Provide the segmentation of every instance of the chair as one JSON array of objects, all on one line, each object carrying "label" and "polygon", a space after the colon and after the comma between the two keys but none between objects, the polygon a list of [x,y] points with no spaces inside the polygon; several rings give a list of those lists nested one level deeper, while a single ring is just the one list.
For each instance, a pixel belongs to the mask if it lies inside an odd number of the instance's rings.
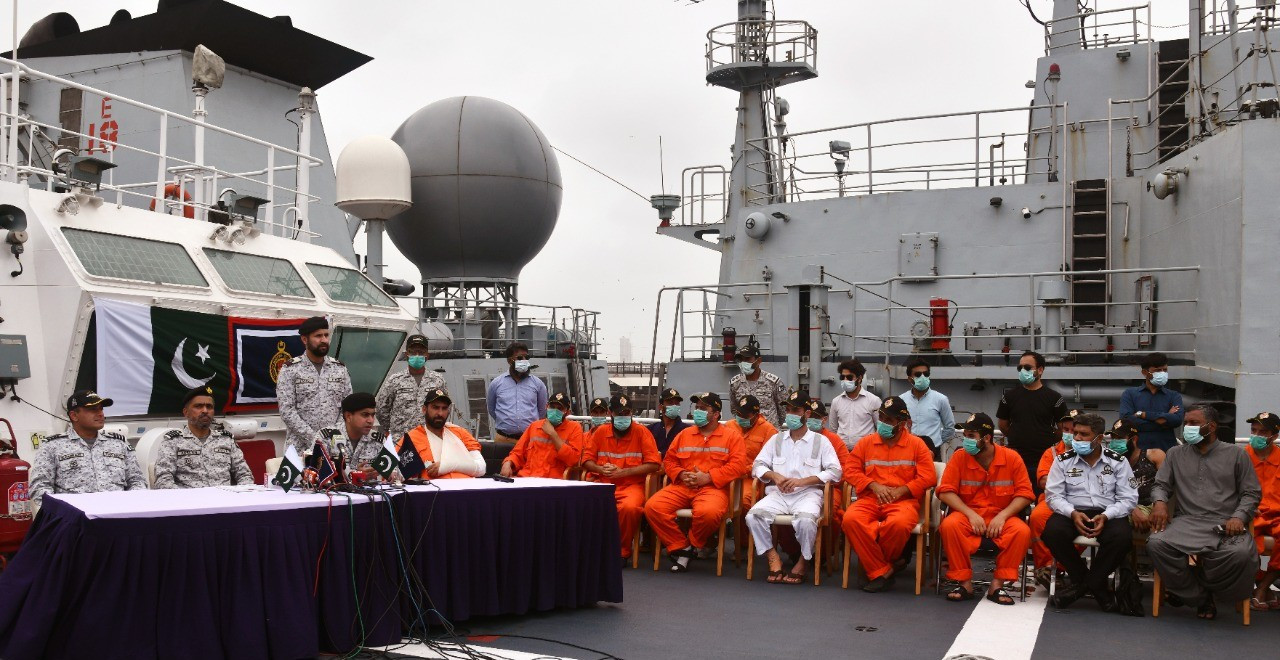
[{"label": "chair", "polygon": [[[934,535],[940,520],[940,503],[934,496],[935,487],[927,489],[923,496],[919,521],[910,533],[916,537],[915,595],[920,595],[922,590],[925,561],[932,561],[941,564],[927,539]],[[846,534],[844,545],[842,588],[848,589],[850,557],[853,553],[851,542]],[[941,483],[942,474],[946,463],[934,462],[937,484]],[[851,490],[846,484],[845,495],[845,506],[847,511],[852,501]]]},{"label": "chair", "polygon": [[[645,475],[644,490],[644,501],[642,507],[656,490],[652,487],[657,481],[658,473],[650,473]],[[564,474],[564,479],[571,479],[570,475],[572,471],[577,470],[578,474],[572,478],[582,481],[596,481],[595,476],[584,468],[568,468]],[[633,569],[638,567],[639,562],[640,528],[632,540],[632,549],[631,564]],[[640,523],[642,528],[646,523],[642,514]]]},{"label": "chair", "polygon": [[[727,525],[740,511],[741,479],[735,479],[726,487],[729,499],[729,510],[726,516],[720,521],[717,546],[717,566],[716,573],[717,577],[722,576],[723,571],[724,549]],[[654,571],[659,570],[661,553],[663,549],[660,540],[655,537],[654,542]],[[676,515],[677,519],[691,520],[693,516],[692,508],[678,509]],[[655,492],[669,484],[669,477],[663,475]],[[646,496],[646,501],[651,495]]]},{"label": "chair", "polygon": [[[821,577],[823,540],[821,531],[830,521],[831,512],[828,505],[831,489],[831,483],[824,483],[822,507],[818,523],[818,533],[815,540],[813,573],[815,586],[819,586]],[[755,555],[753,535],[747,530],[747,571],[746,578],[752,581]],[[790,527],[794,517],[790,515],[779,515],[774,518],[772,527]],[[756,501],[755,496],[755,491],[753,487],[749,501],[753,506]],[[745,511],[742,518],[745,522]]]},{"label": "chair", "polygon": [[[1159,613],[1160,605],[1163,599],[1163,594],[1162,581],[1158,571],[1153,567],[1153,590],[1152,613],[1153,618],[1158,617]],[[1247,598],[1241,603],[1242,611],[1242,625],[1247,626],[1251,625],[1251,608],[1249,599]],[[1251,520],[1247,532],[1251,543],[1254,537],[1254,526]],[[1274,547],[1274,539],[1272,539],[1269,547]]]},{"label": "chair", "polygon": [[[935,594],[941,594],[942,576],[942,552],[939,535],[934,533],[932,538],[935,561],[934,565],[935,575]],[[1020,601],[1025,603],[1028,593],[1028,581],[1027,576],[1030,554],[1029,550],[1023,556],[1019,571]],[[937,521],[934,527],[935,532],[940,524],[943,517],[949,513],[949,509],[938,499]],[[1029,505],[1019,517],[1026,523],[1030,512],[1034,505]],[[989,543],[984,537],[983,544]]]}]

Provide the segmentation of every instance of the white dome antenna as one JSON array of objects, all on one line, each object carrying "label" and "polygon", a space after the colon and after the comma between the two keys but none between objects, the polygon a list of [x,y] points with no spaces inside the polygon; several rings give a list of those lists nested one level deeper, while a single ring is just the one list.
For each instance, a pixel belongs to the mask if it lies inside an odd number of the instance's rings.
[{"label": "white dome antenna", "polygon": [[366,222],[367,240],[367,275],[381,288],[385,282],[382,273],[382,236],[386,220],[412,207],[409,160],[401,147],[389,138],[378,136],[363,136],[349,143],[339,156],[336,167],[336,206]]}]

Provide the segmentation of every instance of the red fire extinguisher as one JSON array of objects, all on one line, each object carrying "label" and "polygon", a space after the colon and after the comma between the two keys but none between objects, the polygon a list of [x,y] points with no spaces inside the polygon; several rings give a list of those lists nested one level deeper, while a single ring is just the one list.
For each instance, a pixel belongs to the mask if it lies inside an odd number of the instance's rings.
[{"label": "red fire extinguisher", "polygon": [[929,302],[931,327],[931,350],[950,350],[952,329],[950,311],[951,300],[944,298],[931,298]]},{"label": "red fire extinguisher", "polygon": [[8,420],[0,418],[9,431],[9,440],[0,439],[0,493],[6,494],[7,508],[0,510],[0,569],[5,564],[3,553],[17,552],[31,523],[32,513],[28,487],[29,483],[28,476],[30,464],[17,458],[16,450],[16,436]]}]

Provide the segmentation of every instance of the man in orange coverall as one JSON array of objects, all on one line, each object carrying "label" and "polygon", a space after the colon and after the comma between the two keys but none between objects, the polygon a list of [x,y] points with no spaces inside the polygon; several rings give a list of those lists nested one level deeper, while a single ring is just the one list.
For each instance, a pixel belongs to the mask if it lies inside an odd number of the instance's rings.
[{"label": "man in orange coverall", "polygon": [[901,555],[919,518],[922,496],[937,480],[930,447],[906,429],[911,419],[907,405],[899,396],[885,398],[879,409],[876,432],[859,439],[850,452],[850,470],[857,497],[843,517],[842,526],[854,549],[869,580],[862,590],[874,593],[891,587],[894,574],[905,567]]},{"label": "man in orange coverall", "polygon": [[633,540],[637,532],[644,509],[645,495],[644,487],[646,475],[658,472],[662,460],[651,432],[644,425],[633,424],[631,402],[626,395],[615,395],[609,399],[610,423],[596,429],[587,440],[583,454],[583,469],[594,476],[596,480],[614,483],[621,541],[621,555],[624,560],[631,557]]},{"label": "man in orange coverall", "polygon": [[[735,418],[724,425],[738,431],[743,438],[747,461],[749,465],[754,461],[764,444],[779,431],[761,413],[761,403],[754,395],[744,395],[729,403]],[[741,510],[745,513],[763,494],[763,488],[758,490],[754,499],[747,489],[753,487],[753,480],[749,474],[742,480],[743,492],[741,500]],[[741,539],[745,539],[745,528],[736,535]],[[745,549],[745,541],[740,545]]]},{"label": "man in orange coverall", "polygon": [[548,399],[546,418],[536,421],[529,425],[503,463],[501,470],[502,476],[538,477],[562,479],[566,470],[580,463],[584,438],[582,426],[567,419],[570,403],[568,395],[559,391]]},{"label": "man in orange coverall", "polygon": [[[645,517],[667,550],[672,562],[672,572],[687,572],[690,559],[704,546],[730,511],[729,488],[734,481],[742,478],[749,468],[742,436],[737,430],[719,424],[723,403],[717,394],[708,392],[691,396],[693,427],[685,429],[674,439],[665,456],[663,467],[671,483],[649,499],[645,507]],[[688,535],[681,531],[675,517],[676,511],[683,508],[691,508],[694,515]]]},{"label": "man in orange coverall", "polygon": [[996,569],[985,598],[1000,605],[1014,605],[1014,600],[1003,587],[1005,582],[1017,579],[1020,566],[1031,542],[1031,529],[1017,515],[1035,499],[1024,461],[1016,451],[994,444],[994,424],[985,413],[976,413],[960,426],[964,433],[961,451],[955,452],[948,464],[936,492],[941,501],[952,510],[940,523],[939,534],[948,563],[946,578],[960,583],[946,596],[949,601],[965,601],[974,599],[971,556],[978,548],[984,536],[993,540],[998,549]]},{"label": "man in orange coverall", "polygon": [[1033,536],[1032,551],[1036,582],[1046,589],[1050,587],[1049,580],[1052,575],[1053,555],[1040,539],[1053,512],[1046,504],[1043,491],[1047,481],[1049,471],[1056,457],[1071,448],[1071,443],[1074,436],[1074,418],[1083,411],[1071,410],[1057,422],[1063,439],[1044,451],[1039,461],[1035,477],[1039,485],[1040,493],[1028,520]]}]

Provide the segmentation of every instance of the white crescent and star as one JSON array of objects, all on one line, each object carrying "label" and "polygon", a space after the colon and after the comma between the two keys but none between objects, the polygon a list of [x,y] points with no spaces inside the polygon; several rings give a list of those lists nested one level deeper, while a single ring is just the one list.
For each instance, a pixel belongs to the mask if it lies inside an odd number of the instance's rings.
[{"label": "white crescent and star", "polygon": [[[175,376],[182,385],[188,388],[194,388],[204,386],[213,379],[213,374],[203,379],[198,379],[190,375],[185,369],[183,362],[183,349],[186,341],[186,337],[177,344],[171,366]],[[201,358],[202,363],[209,357],[207,351],[208,347],[203,345],[198,345],[197,357]]]}]

